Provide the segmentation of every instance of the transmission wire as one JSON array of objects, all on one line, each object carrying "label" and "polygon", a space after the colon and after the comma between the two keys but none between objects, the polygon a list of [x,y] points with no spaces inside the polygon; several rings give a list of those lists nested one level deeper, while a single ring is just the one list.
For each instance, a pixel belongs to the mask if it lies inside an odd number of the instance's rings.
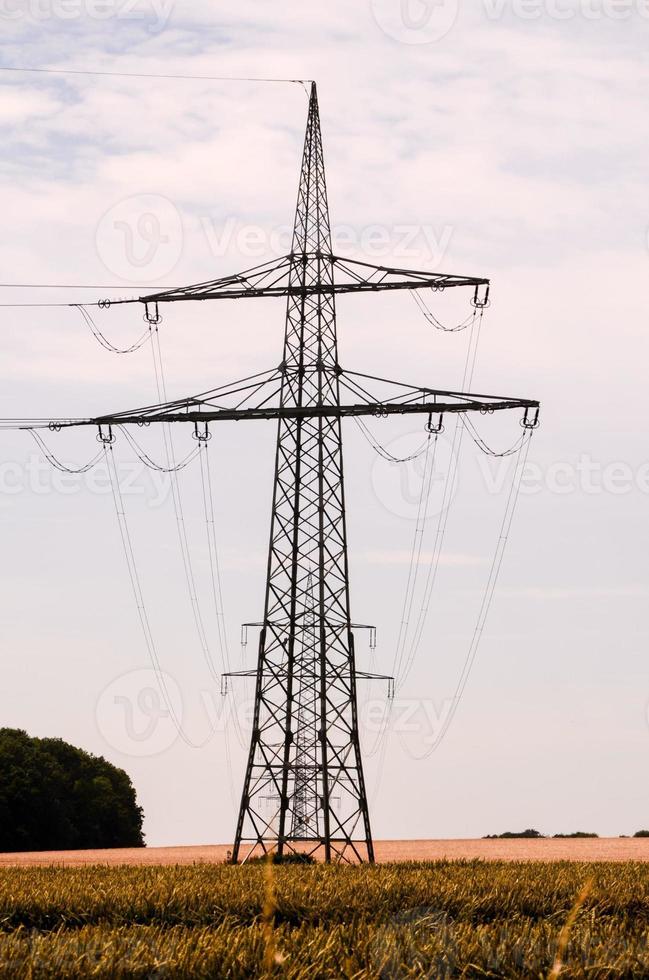
[{"label": "transmission wire", "polygon": [[[173,441],[170,424],[162,422],[162,426],[165,451],[170,470],[173,503],[186,582],[194,620],[200,644],[207,667],[214,681],[220,686],[221,677],[214,663],[205,628],[196,588],[192,559],[189,547],[179,484],[176,479]],[[159,402],[166,402],[167,398],[161,347],[157,325],[154,324],[152,350]],[[237,717],[235,725],[239,741],[243,744]]]},{"label": "transmission wire", "polygon": [[486,622],[493,600],[519,496],[522,477],[527,461],[532,434],[532,429],[524,433],[525,438],[519,449],[505,511],[495,552],[470,645],[464,663],[452,700],[452,706],[444,721],[440,732],[423,756],[419,757],[420,761],[429,757],[440,745],[451,725],[464,693],[478,650]]},{"label": "transmission wire", "polygon": [[476,309],[475,307],[466,319],[454,327],[446,327],[437,319],[417,290],[412,290],[408,292],[416,304],[427,321],[438,330],[445,333],[455,333],[463,331],[470,327],[476,316]]},{"label": "transmission wire", "polygon": [[166,467],[156,463],[142,448],[138,443],[125,425],[120,425],[121,430],[134,451],[141,462],[149,468],[158,472],[167,474],[179,472],[188,466],[196,458],[200,451],[200,447],[196,447],[190,451],[187,456],[173,467]]},{"label": "transmission wire", "polygon": [[[397,680],[398,675],[393,671],[397,685],[402,687],[412,668],[421,643],[439,567],[450,507],[451,497],[455,483],[459,458],[464,430],[460,413],[455,421],[448,473],[446,477],[431,561],[429,565],[422,601],[409,650],[403,668],[403,675]],[[471,385],[475,367],[483,317],[483,310],[474,320],[470,335],[462,385],[462,391]],[[398,668],[402,670],[402,661],[398,661]]]},{"label": "transmission wire", "polygon": [[124,504],[114,458],[112,445],[104,443],[104,454],[124,552],[131,586],[148,654],[167,709],[178,734],[188,747],[195,748],[203,748],[210,736],[203,743],[195,743],[187,737],[177,716],[167,688],[166,681],[162,670],[145,603],[131,537],[125,511]]},{"label": "transmission wire", "polygon": [[[410,616],[414,599],[419,571],[425,519],[422,524],[422,535],[418,538],[417,529],[420,523],[419,519],[423,508],[426,515],[431,492],[437,446],[437,435],[435,440],[432,464],[428,473],[428,479],[426,467],[429,459],[430,435],[423,448],[426,453],[426,460],[418,506],[418,515],[416,529],[410,556],[408,579],[404,599],[402,619],[395,655],[395,659],[392,673],[395,678],[395,684],[400,670],[406,646]],[[477,319],[475,309],[470,317],[471,329],[467,351],[462,387],[465,388],[471,381],[474,371],[483,316],[482,308]],[[382,742],[387,743],[388,730],[392,711],[392,702],[384,716],[384,720],[380,731],[367,755],[373,756],[379,748]],[[448,471],[444,492],[443,508],[440,517],[444,514],[444,506],[448,493],[448,488],[452,486],[455,480],[455,474]],[[369,440],[378,453],[385,458],[391,457],[389,453],[377,444],[371,441],[371,436]],[[454,437],[454,445],[459,432],[461,441],[460,416],[457,417]],[[407,619],[405,633],[403,633],[403,619]],[[420,451],[403,462],[421,455]],[[412,649],[409,661],[414,660]],[[396,457],[391,456],[392,461],[399,462]],[[408,675],[410,669],[409,665],[404,678]],[[412,587],[409,595],[409,586],[412,581]],[[435,562],[435,552],[431,561]],[[429,568],[427,587],[431,569]],[[452,453],[451,460],[456,458]],[[440,560],[437,556],[437,565]]]},{"label": "transmission wire", "polygon": [[143,335],[133,344],[126,348],[118,348],[109,341],[97,325],[85,305],[81,304],[70,304],[80,312],[84,320],[95,338],[104,349],[110,352],[118,354],[127,354],[135,352],[151,339],[151,330],[150,325],[145,331]]},{"label": "transmission wire", "polygon": [[421,564],[422,549],[434,476],[439,435],[435,435],[432,456],[427,451],[424,473],[418,505],[418,509],[410,557],[408,574],[397,643],[394,671],[394,677],[398,676],[403,660],[408,636],[408,632]]},{"label": "transmission wire", "polygon": [[167,80],[216,81],[233,81],[263,83],[277,83],[298,84],[302,85],[311,79],[293,79],[262,77],[219,76],[211,76],[187,74],[123,72],[100,70],[63,69],[30,67],[0,66],[0,71],[6,72],[90,76],[130,78],[145,78]]},{"label": "transmission wire", "polygon": [[[181,495],[175,472],[176,463],[170,424],[162,422],[164,448],[169,470],[173,504],[186,582],[194,620],[199,640],[207,666],[214,680],[220,680],[217,672],[214,668],[196,590],[194,573],[189,549]],[[159,402],[163,403],[167,401],[166,388],[159,335],[156,324],[153,331],[153,340],[152,349],[156,384]]]},{"label": "transmission wire", "polygon": [[352,417],[366,440],[375,451],[385,460],[392,463],[402,463],[414,461],[427,451],[428,440],[424,441],[420,448],[410,455],[406,457],[397,457],[390,453],[375,437],[369,428],[363,420],[357,417]]},{"label": "transmission wire", "polygon": [[[199,444],[201,471],[201,481],[206,534],[207,540],[212,594],[221,656],[226,672],[230,674],[231,668],[230,652],[225,617],[221,574],[216,531],[210,461],[208,449],[208,441]],[[245,748],[245,741],[237,713],[235,709],[234,714],[234,722],[237,738],[241,746]]]},{"label": "transmission wire", "polygon": [[514,455],[519,449],[525,438],[525,431],[509,450],[497,452],[489,447],[479,434],[467,415],[461,417],[464,425],[475,444],[482,452],[494,458],[504,458]]},{"label": "transmission wire", "polygon": [[68,474],[80,475],[89,472],[99,461],[104,453],[101,449],[88,463],[79,467],[70,467],[63,463],[53,454],[37,431],[30,428],[28,430],[43,453],[48,462],[58,470]]}]

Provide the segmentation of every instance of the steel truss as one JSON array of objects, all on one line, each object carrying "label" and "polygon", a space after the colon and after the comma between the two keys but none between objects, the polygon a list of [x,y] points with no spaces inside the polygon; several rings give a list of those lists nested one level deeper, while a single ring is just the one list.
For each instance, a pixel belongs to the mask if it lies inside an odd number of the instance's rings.
[{"label": "steel truss", "polygon": [[238,275],[141,297],[150,324],[158,324],[159,304],[179,301],[280,296],[287,298],[284,352],[279,368],[188,398],[89,419],[15,421],[8,424],[28,427],[98,425],[105,438],[105,427],[156,422],[191,422],[201,439],[212,421],[278,419],[278,428],[265,605],[256,670],[241,673],[256,678],[254,721],[233,851],[233,862],[257,853],[306,851],[330,861],[373,861],[374,855],[358,730],[356,679],[375,676],[357,670],[350,603],[341,424],[343,417],[427,414],[432,431],[445,413],[522,409],[525,425],[533,426],[538,418],[538,401],[469,394],[401,384],[341,369],[338,358],[335,297],[340,293],[467,287],[474,291],[473,305],[484,306],[488,301],[489,280],[381,267],[333,255],[316,85],[311,90],[291,254]]}]

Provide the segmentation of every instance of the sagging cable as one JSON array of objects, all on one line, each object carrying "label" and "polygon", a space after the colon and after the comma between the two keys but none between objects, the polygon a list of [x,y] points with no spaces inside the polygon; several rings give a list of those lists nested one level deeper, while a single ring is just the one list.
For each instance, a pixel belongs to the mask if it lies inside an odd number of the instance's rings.
[{"label": "sagging cable", "polygon": [[151,331],[148,327],[143,335],[132,345],[126,348],[119,348],[112,344],[96,324],[92,316],[89,312],[86,306],[79,304],[71,304],[74,308],[78,310],[97,341],[104,349],[112,353],[119,354],[127,354],[132,353],[140,349],[146,343],[151,340]]},{"label": "sagging cable", "polygon": [[37,431],[33,429],[28,429],[35,441],[37,445],[44,455],[48,462],[58,470],[67,474],[80,475],[87,473],[98,464],[103,454],[103,450],[100,449],[96,455],[87,463],[79,467],[71,467],[63,463],[53,454]]}]

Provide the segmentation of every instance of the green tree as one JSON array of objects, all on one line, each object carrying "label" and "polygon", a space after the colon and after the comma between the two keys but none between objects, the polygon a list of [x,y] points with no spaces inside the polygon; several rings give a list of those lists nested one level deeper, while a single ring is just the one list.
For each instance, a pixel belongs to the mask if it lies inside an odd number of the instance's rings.
[{"label": "green tree", "polygon": [[24,730],[0,729],[0,851],[46,850],[132,846],[144,846],[142,830],[143,812],[137,804],[135,791],[127,774],[100,757],[94,756],[59,739],[30,738]]}]

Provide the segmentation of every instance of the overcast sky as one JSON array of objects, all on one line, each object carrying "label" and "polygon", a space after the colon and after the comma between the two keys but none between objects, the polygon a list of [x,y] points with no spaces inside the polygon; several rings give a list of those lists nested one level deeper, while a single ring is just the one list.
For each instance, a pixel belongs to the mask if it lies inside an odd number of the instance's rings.
[{"label": "overcast sky", "polygon": [[[414,668],[399,688],[384,741],[380,739],[385,688],[363,686],[361,711],[374,836],[378,838],[469,837],[532,826],[546,832],[631,833],[649,823],[647,642],[649,457],[646,440],[648,215],[646,189],[649,4],[640,0],[481,0],[477,3],[380,0],[357,3],[172,2],[160,0],[1,0],[2,65],[159,73],[317,79],[336,251],[377,263],[492,277],[492,304],[485,317],[473,389],[541,399],[543,407],[495,600],[464,696],[440,746],[428,753],[448,710],[474,628],[506,501],[508,462],[490,460],[465,438],[438,580]],[[52,472],[28,434],[0,433],[0,488],[3,681],[0,685],[0,724],[70,741],[105,756],[131,774],[145,810],[149,844],[230,842],[246,756],[231,716],[238,711],[245,745],[251,691],[239,683],[223,702],[196,636],[167,481],[141,467],[122,438],[115,447],[141,583],[168,686],[182,720],[183,739],[164,712],[142,637],[103,466],[77,478]],[[0,73],[2,134],[0,281],[68,285],[70,289],[1,289],[2,303],[94,301],[121,291],[73,288],[192,283],[244,269],[288,250],[307,104],[299,84],[268,84]],[[156,400],[150,347],[120,357],[101,349],[73,307],[4,308],[0,330],[0,416],[74,417],[135,407]],[[375,654],[358,638],[362,669],[392,671],[421,480],[420,464],[385,465],[350,422],[345,428],[353,619],[379,627]],[[241,658],[238,626],[263,614],[264,570],[271,496],[274,423],[221,424],[210,443],[227,627],[233,665],[255,666],[256,633]],[[160,329],[170,398],[200,391],[279,364],[284,312],[280,301],[169,307]],[[461,382],[468,333],[443,334],[428,324],[407,294],[341,297],[338,324],[343,366],[418,384],[455,389]],[[210,595],[199,470],[192,464],[179,477],[197,585],[218,672],[221,668]],[[422,420],[371,421],[372,432],[397,455],[406,456],[423,441]],[[130,346],[144,330],[139,306],[97,312],[102,331],[117,345]],[[49,448],[71,464],[87,462],[99,449],[90,430],[47,435]],[[517,441],[519,416],[477,419],[481,437],[502,450]],[[450,324],[465,318],[469,295],[428,302]],[[437,521],[435,497],[423,539],[422,577],[433,550]],[[136,433],[153,458],[164,459],[159,432]],[[189,429],[174,434],[179,458],[193,448]],[[451,426],[440,448],[440,477],[448,466]]]}]

